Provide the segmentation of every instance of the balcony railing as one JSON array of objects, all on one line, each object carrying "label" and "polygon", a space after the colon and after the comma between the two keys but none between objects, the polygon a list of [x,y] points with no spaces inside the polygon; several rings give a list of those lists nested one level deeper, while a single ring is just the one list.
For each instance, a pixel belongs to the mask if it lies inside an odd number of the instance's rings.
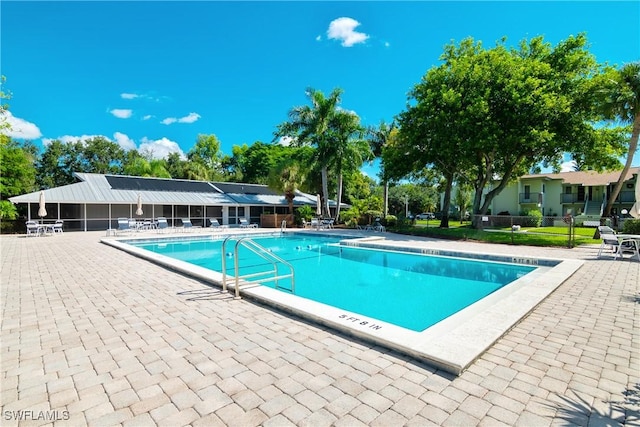
[{"label": "balcony railing", "polygon": [[527,203],[536,204],[540,202],[541,202],[543,193],[519,193],[519,203],[522,204],[529,204]]},{"label": "balcony railing", "polygon": [[581,203],[585,201],[585,195],[580,195],[576,193],[565,193],[561,194],[561,203],[566,204],[577,203]]}]

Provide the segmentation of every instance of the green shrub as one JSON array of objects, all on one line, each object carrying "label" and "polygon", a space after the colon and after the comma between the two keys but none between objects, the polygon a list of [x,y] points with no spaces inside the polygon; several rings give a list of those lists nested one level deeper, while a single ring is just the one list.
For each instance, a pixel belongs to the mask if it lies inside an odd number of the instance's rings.
[{"label": "green shrub", "polygon": [[396,225],[398,221],[397,217],[394,215],[387,215],[382,222],[384,226],[392,226],[392,227]]},{"label": "green shrub", "polygon": [[625,234],[640,234],[640,219],[626,219],[623,224],[623,227],[622,232]]},{"label": "green shrub", "polygon": [[358,223],[357,220],[358,219],[352,218],[346,221],[345,220],[345,225],[349,228],[357,228]]},{"label": "green shrub", "polygon": [[2,200],[0,203],[0,219],[5,220],[12,220],[17,218],[17,211],[15,205],[7,200]]},{"label": "green shrub", "polygon": [[[353,221],[354,221],[356,225],[358,221],[358,213],[355,209],[351,208],[340,212],[340,218],[348,225]],[[354,227],[355,229],[355,224]]]},{"label": "green shrub", "polygon": [[526,217],[521,219],[521,226],[526,227],[540,227],[542,222],[543,217],[541,212],[537,210],[532,210],[528,211],[524,211],[520,214]]},{"label": "green shrub", "polygon": [[300,207],[298,207],[296,212],[302,219],[309,220],[313,217],[314,213],[314,210],[309,205],[305,205]]}]

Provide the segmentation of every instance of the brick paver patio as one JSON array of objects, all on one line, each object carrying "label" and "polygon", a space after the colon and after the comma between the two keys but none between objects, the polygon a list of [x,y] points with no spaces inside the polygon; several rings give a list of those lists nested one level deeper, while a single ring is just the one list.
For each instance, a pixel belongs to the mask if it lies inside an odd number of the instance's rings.
[{"label": "brick paver patio", "polygon": [[597,248],[548,249],[415,239],[424,245],[487,252],[518,253],[587,260],[584,266],[457,378],[389,350],[341,335],[325,328],[245,300],[237,301],[194,279],[169,271],[98,242],[103,233],[69,233],[43,238],[0,236],[2,320],[1,333],[1,425],[81,425],[305,426],[496,425],[544,426],[549,425],[640,425],[640,261],[596,259]]}]

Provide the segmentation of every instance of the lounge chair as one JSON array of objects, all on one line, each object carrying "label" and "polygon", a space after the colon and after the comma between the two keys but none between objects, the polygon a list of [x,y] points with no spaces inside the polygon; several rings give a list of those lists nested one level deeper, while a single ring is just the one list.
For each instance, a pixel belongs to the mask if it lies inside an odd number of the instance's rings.
[{"label": "lounge chair", "polygon": [[210,228],[217,231],[222,230],[223,226],[219,223],[218,219],[214,218],[213,218],[211,219],[210,220],[210,224],[209,228]]},{"label": "lounge chair", "polygon": [[379,223],[375,223],[372,227],[373,231],[381,232],[385,232],[386,230],[386,229],[383,225]]},{"label": "lounge chair", "polygon": [[251,224],[244,218],[240,218],[239,220],[240,224],[240,228],[256,228],[259,226],[256,224]]},{"label": "lounge chair", "polygon": [[182,227],[183,231],[192,231],[194,227],[190,219],[188,218],[182,218]]},{"label": "lounge chair", "polygon": [[116,234],[121,233],[125,233],[133,231],[130,225],[130,220],[127,218],[118,218],[117,221],[118,222],[118,226]]},{"label": "lounge chair", "polygon": [[597,257],[600,258],[604,249],[608,246],[610,249],[615,261],[619,256],[622,260],[624,252],[631,252],[640,259],[640,249],[638,243],[633,239],[625,239],[615,234],[601,234],[602,243],[599,249]]},{"label": "lounge chair", "polygon": [[615,230],[608,226],[597,226],[598,230],[600,233],[601,234],[616,234]]},{"label": "lounge chair", "polygon": [[334,224],[334,219],[330,218],[328,219],[324,219],[320,221],[321,227],[323,228],[332,229]]},{"label": "lounge chair", "polygon": [[158,217],[157,219],[157,223],[156,227],[159,233],[160,232],[165,232],[163,231],[169,228],[168,223],[166,217]]},{"label": "lounge chair", "polygon": [[35,221],[30,220],[25,222],[26,228],[27,236],[39,236],[41,231],[41,228],[36,221]]}]

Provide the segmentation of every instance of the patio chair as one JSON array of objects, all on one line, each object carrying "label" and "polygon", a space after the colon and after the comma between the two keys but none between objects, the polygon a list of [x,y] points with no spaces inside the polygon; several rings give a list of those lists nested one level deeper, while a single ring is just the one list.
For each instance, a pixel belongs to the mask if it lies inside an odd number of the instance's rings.
[{"label": "patio chair", "polygon": [[594,234],[593,238],[595,239],[599,239],[600,238],[602,234],[616,234],[615,230],[608,226],[602,225],[603,226],[598,226],[595,233]]},{"label": "patio chair", "polygon": [[334,224],[334,219],[330,218],[326,219],[324,219],[320,221],[321,227],[323,228],[332,229]]},{"label": "patio chair", "polygon": [[637,256],[640,260],[640,255],[639,253],[640,249],[636,241],[632,239],[625,240],[614,234],[601,234],[602,243],[599,249],[597,257],[600,258],[604,249],[608,246],[610,249],[615,261],[619,256],[622,260],[624,252],[630,252]]},{"label": "patio chair", "polygon": [[182,218],[182,230],[185,231],[191,231],[195,228],[194,227],[190,219],[191,218]]},{"label": "patio chair", "polygon": [[56,233],[63,233],[63,220],[56,220],[52,227],[55,234]]},{"label": "patio chair", "polygon": [[30,220],[25,223],[26,227],[27,237],[30,236],[38,236],[40,233],[40,227],[36,221],[35,221]]},{"label": "patio chair", "polygon": [[381,224],[379,223],[375,223],[372,227],[373,231],[382,232],[386,232],[386,228]]},{"label": "patio chair", "polygon": [[210,224],[209,228],[213,229],[211,230],[217,231],[222,230],[223,227],[219,222],[217,218],[213,218],[211,219],[210,220]]},{"label": "patio chair", "polygon": [[140,231],[142,227],[142,222],[138,222],[137,220],[133,218],[129,218],[128,220],[129,224],[129,228],[134,231]]},{"label": "patio chair", "polygon": [[616,234],[615,230],[608,226],[599,226],[597,227],[600,234]]},{"label": "patio chair", "polygon": [[157,227],[158,232],[163,232],[169,228],[168,223],[166,217],[158,217],[157,220],[156,229]]},{"label": "patio chair", "polygon": [[130,220],[127,218],[117,218],[118,226],[116,234],[121,233],[127,233],[132,231],[132,229],[130,225]]},{"label": "patio chair", "polygon": [[240,228],[256,228],[259,226],[256,224],[251,224],[244,218],[240,218],[239,220],[240,224]]}]

